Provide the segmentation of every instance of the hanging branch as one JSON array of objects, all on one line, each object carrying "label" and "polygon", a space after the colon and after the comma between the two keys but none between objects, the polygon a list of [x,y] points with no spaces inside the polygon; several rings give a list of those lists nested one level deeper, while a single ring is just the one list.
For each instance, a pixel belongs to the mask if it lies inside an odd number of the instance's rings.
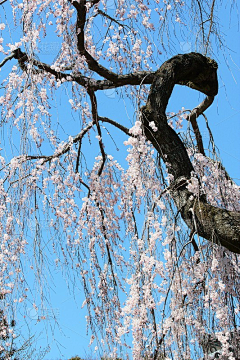
[{"label": "hanging branch", "polygon": [[81,132],[65,145],[61,151],[59,151],[52,155],[46,156],[48,155],[27,155],[26,158],[28,160],[32,160],[43,159],[43,163],[48,162],[50,162],[52,159],[57,158],[63,155],[68,152],[74,143],[80,142],[86,133],[93,127],[93,123],[89,123]]},{"label": "hanging branch", "polygon": [[201,133],[198,126],[196,119],[213,103],[214,97],[215,96],[207,96],[198,106],[194,108],[188,116],[187,118],[191,123],[195,136],[197,143],[198,151],[205,156],[205,152],[204,150],[202,138]]},{"label": "hanging branch", "polygon": [[108,123],[114,126],[122,131],[129,136],[133,136],[134,135],[130,134],[129,129],[115,121],[106,117],[97,116],[99,121]]},{"label": "hanging branch", "polygon": [[97,105],[97,100],[94,92],[89,90],[88,93],[89,94],[92,108],[92,112],[93,124],[95,124],[97,128],[99,144],[100,149],[102,156],[102,162],[98,172],[99,177],[100,176],[103,170],[106,158],[106,155],[104,150],[104,146],[102,141],[102,137],[101,128],[99,124],[98,118],[99,118],[98,114]]}]

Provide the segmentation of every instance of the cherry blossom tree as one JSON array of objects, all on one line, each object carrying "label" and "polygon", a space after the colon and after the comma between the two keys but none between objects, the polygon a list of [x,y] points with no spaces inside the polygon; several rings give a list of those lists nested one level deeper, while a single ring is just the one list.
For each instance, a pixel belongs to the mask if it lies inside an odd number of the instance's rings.
[{"label": "cherry blossom tree", "polygon": [[[32,301],[34,307],[34,296],[26,278],[30,269],[34,273],[42,302],[46,301],[46,272],[55,266],[64,269],[72,279],[80,279],[85,295],[84,305],[87,309],[87,326],[92,335],[90,344],[104,356],[140,359],[199,359],[205,357],[203,344],[207,334],[216,336],[222,347],[222,358],[238,359],[239,296],[240,204],[239,186],[233,181],[220,161],[208,122],[204,112],[213,102],[218,92],[217,62],[213,58],[214,41],[220,46],[224,43],[217,19],[217,12],[221,4],[215,1],[197,0],[187,1],[175,0],[120,0],[112,1],[110,6],[108,0],[3,0],[0,4],[7,12],[0,25],[2,61],[0,65],[3,72],[7,65],[9,72],[2,81],[1,110],[2,134],[10,134],[10,142],[3,141],[1,148],[0,217],[1,245],[0,264],[1,295],[4,300],[4,312]],[[136,107],[130,127],[125,115],[120,120],[107,118],[100,104],[101,93],[112,89]],[[191,111],[183,109],[176,114],[166,115],[167,105],[176,84],[189,87],[205,95],[205,99]],[[172,37],[185,36],[190,30],[195,52],[177,55],[172,49]],[[50,64],[42,60],[42,45],[51,43],[54,38],[60,39],[61,47]],[[198,123],[198,116],[203,116],[211,139],[207,151]],[[64,119],[66,112],[77,119],[74,129],[69,129]],[[118,147],[123,134],[126,139],[118,151],[111,150],[109,145]],[[48,230],[47,240],[41,234],[43,220]]]}]

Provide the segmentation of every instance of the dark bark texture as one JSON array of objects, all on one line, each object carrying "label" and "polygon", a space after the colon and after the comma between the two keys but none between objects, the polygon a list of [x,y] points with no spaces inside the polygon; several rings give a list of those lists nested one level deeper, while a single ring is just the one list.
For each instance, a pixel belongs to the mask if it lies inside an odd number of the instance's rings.
[{"label": "dark bark texture", "polygon": [[[171,193],[177,207],[186,223],[190,229],[211,242],[222,246],[235,253],[240,253],[240,213],[226,210],[213,206],[207,203],[205,197],[196,198],[187,188],[187,182],[191,177],[191,173],[193,168],[185,147],[181,140],[173,129],[167,124],[167,118],[165,113],[168,102],[175,84],[185,85],[202,92],[210,98],[214,97],[218,91],[217,68],[217,63],[213,60],[197,53],[188,53],[190,54],[178,55],[165,62],[156,73],[154,78],[146,105],[142,109],[142,115],[145,132],[146,137],[153,145],[167,166],[169,173],[174,177],[171,186]],[[153,120],[158,128],[158,132],[153,132],[149,124]]]}]

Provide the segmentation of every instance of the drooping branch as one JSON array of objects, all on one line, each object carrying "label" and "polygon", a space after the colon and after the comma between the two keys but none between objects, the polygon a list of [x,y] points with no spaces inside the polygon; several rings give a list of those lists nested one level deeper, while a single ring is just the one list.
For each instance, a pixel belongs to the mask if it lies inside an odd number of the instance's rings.
[{"label": "drooping branch", "polygon": [[[211,101],[218,91],[217,70],[217,66],[216,62],[200,54],[194,53],[178,55],[165,62],[156,73],[155,77],[152,84],[147,103],[142,109],[142,115],[145,132],[147,139],[151,141],[168,168],[168,172],[172,175],[172,195],[176,205],[184,220],[191,230],[195,230],[198,234],[211,242],[222,245],[234,253],[240,253],[240,213],[218,208],[207,203],[204,197],[196,198],[193,195],[187,188],[188,181],[191,177],[191,173],[193,168],[185,147],[181,140],[176,133],[167,123],[167,118],[165,113],[168,101],[170,97],[175,84],[185,85],[198,90],[210,97],[200,108],[202,109]],[[149,123],[154,121],[159,131],[153,133]]]},{"label": "drooping branch", "polygon": [[81,142],[85,134],[93,127],[93,123],[91,122],[77,135],[70,141],[67,142],[60,151],[56,151],[56,153],[46,156],[48,155],[29,155],[25,158],[28,160],[33,160],[42,159],[43,161],[43,163],[48,162],[55,158],[58,158],[65,154],[71,149],[73,143],[74,144],[80,142]]},{"label": "drooping branch", "polygon": [[191,123],[192,127],[193,128],[197,143],[198,151],[205,156],[205,153],[203,145],[201,133],[199,129],[198,124],[196,120],[213,102],[214,98],[214,96],[207,96],[199,105],[192,110],[188,117],[188,119]]},{"label": "drooping branch", "polygon": [[103,117],[99,116],[98,119],[99,121],[104,122],[111,124],[122,131],[129,136],[132,136],[132,134],[130,134],[129,129],[115,121],[106,117]]},{"label": "drooping branch", "polygon": [[206,55],[208,50],[210,39],[210,37],[212,32],[213,22],[214,22],[213,19],[214,8],[215,4],[215,0],[213,0],[211,6],[211,11],[209,21],[210,21],[209,30],[206,43],[205,49],[205,53]]},{"label": "drooping branch", "polygon": [[108,14],[99,9],[97,11],[96,17],[99,14],[108,19],[112,22],[113,22],[122,27],[126,27],[130,30],[132,29],[127,25],[126,25],[123,23],[121,23],[114,18]]},{"label": "drooping branch", "polygon": [[99,119],[97,104],[97,100],[94,92],[92,91],[88,91],[88,92],[90,99],[91,104],[91,108],[93,123],[97,128],[99,145],[102,156],[102,160],[101,165],[99,169],[98,174],[100,176],[103,170],[106,159],[106,155],[104,149],[104,147],[102,139],[101,127],[100,127],[98,119]]}]

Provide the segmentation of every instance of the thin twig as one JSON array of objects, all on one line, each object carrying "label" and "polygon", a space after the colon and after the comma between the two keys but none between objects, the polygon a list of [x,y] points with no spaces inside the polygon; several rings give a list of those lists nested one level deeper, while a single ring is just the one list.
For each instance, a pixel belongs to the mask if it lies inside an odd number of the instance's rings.
[{"label": "thin twig", "polygon": [[215,0],[213,0],[212,3],[210,17],[210,23],[209,30],[206,43],[205,52],[205,56],[207,53],[208,47],[209,45],[210,37],[212,29],[213,23],[213,14],[215,2]]},{"label": "thin twig", "polygon": [[103,16],[107,18],[111,21],[116,23],[120,26],[129,28],[131,31],[131,28],[127,25],[121,23],[106,13],[99,9],[98,10],[97,14],[101,14]]},{"label": "thin twig", "polygon": [[130,136],[132,136],[129,131],[129,129],[115,121],[110,119],[106,117],[104,117],[98,116],[98,120],[104,122],[108,123],[116,127],[122,131],[126,134]]}]

